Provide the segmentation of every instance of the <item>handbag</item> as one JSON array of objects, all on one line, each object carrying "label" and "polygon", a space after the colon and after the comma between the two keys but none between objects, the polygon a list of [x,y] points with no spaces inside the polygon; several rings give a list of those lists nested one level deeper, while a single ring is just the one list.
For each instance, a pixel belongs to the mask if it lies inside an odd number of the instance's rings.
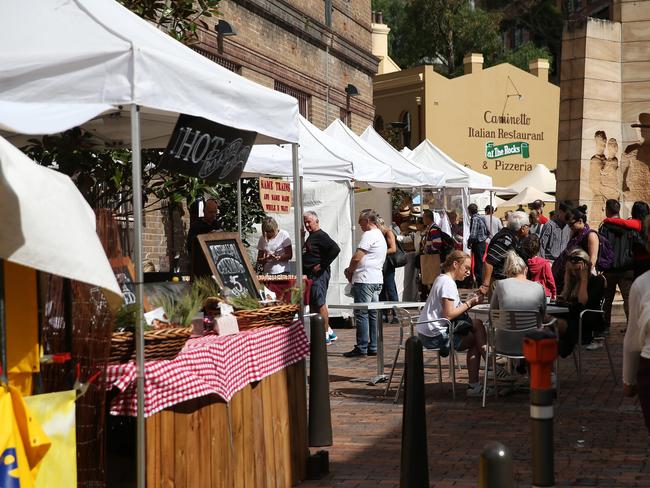
[{"label": "handbag", "polygon": [[407,262],[407,256],[400,242],[396,240],[396,252],[387,256],[387,259],[394,268],[397,268],[405,266]]},{"label": "handbag", "polygon": [[472,320],[467,312],[465,312],[451,321],[453,325],[453,330],[455,335],[464,336],[468,334],[472,330],[473,326]]}]

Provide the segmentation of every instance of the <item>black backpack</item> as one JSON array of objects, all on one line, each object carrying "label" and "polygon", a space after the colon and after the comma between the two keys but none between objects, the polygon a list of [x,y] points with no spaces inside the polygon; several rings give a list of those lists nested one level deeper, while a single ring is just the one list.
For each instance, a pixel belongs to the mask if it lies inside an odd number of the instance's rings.
[{"label": "black backpack", "polygon": [[609,271],[620,271],[632,269],[634,263],[633,254],[634,246],[641,240],[641,236],[636,230],[623,227],[609,223],[602,223],[598,231],[600,239],[605,238],[609,243],[611,247],[613,255],[613,261]]}]

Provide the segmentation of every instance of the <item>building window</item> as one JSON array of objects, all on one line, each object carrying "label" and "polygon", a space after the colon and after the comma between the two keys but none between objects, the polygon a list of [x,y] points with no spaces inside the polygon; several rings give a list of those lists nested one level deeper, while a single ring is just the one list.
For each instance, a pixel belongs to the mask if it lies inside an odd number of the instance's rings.
[{"label": "building window", "polygon": [[340,114],[339,118],[347,125],[350,126],[351,122],[351,112],[348,112],[346,108],[344,107],[340,107]]},{"label": "building window", "polygon": [[220,56],[209,51],[198,47],[192,47],[195,51],[214,62],[227,69],[238,74],[241,74],[241,66]]},{"label": "building window", "polygon": [[375,117],[373,128],[379,133],[383,132],[385,124],[384,125],[384,120],[382,116],[379,115]]},{"label": "building window", "polygon": [[300,114],[307,119],[309,119],[309,112],[310,96],[306,93],[285,84],[279,81],[275,80],[274,85],[274,89],[279,92],[284,93],[293,97],[298,100]]},{"label": "building window", "polygon": [[409,112],[404,112],[401,118],[402,128],[402,146],[411,148],[411,117]]}]

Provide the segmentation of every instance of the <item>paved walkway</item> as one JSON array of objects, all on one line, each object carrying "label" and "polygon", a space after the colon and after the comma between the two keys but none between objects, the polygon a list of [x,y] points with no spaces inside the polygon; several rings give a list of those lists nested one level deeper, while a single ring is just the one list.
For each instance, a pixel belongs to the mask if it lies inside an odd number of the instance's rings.
[{"label": "paved walkway", "polygon": [[[558,487],[650,487],[650,450],[637,399],[623,398],[620,377],[623,321],[622,307],[617,306],[610,342],[618,377],[618,387],[613,382],[604,350],[583,353],[583,381],[578,383],[572,359],[562,360],[560,368],[560,396],[556,404],[555,439],[556,482]],[[373,376],[376,365],[375,358],[348,359],[341,356],[354,345],[354,329],[338,329],[339,340],[328,348],[334,444],[330,449],[330,473],[324,480],[304,482],[300,487],[399,487],[402,403],[394,404],[391,397],[383,399],[384,385],[370,386],[349,381],[357,376]],[[443,385],[437,384],[437,368],[429,367],[426,374],[428,454],[431,487],[477,487],[479,455],[487,442],[496,440],[504,443],[513,451],[516,486],[531,486],[531,451],[528,395],[521,392],[504,398],[488,397],[487,407],[482,410],[479,399],[465,397],[466,370],[460,374],[456,402],[452,401],[447,369],[443,369]],[[396,326],[386,325],[386,370],[391,364],[397,341]]]}]

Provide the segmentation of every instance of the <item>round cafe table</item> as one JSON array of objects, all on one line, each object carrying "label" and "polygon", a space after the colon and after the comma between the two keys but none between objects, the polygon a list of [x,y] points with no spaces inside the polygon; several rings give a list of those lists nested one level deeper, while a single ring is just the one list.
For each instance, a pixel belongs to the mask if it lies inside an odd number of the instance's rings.
[{"label": "round cafe table", "polygon": [[[487,303],[483,304],[479,304],[471,308],[468,313],[478,319],[485,320],[489,319],[490,304]],[[550,315],[560,315],[565,314],[569,312],[569,308],[564,306],[552,305],[547,305],[546,309],[546,313]]]}]

